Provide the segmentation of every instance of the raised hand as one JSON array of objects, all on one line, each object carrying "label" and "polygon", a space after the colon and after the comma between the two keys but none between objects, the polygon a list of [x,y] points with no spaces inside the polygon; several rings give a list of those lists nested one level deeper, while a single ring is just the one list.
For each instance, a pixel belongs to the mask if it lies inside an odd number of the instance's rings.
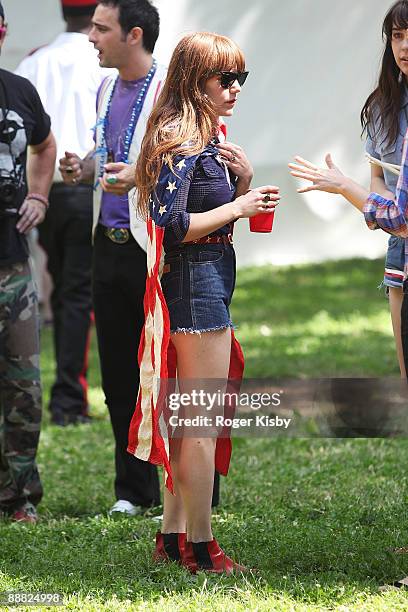
[{"label": "raised hand", "polygon": [[325,160],[327,168],[320,168],[307,160],[299,156],[295,156],[296,163],[289,163],[290,172],[292,176],[310,181],[313,184],[297,189],[298,194],[316,190],[339,194],[342,192],[343,186],[344,176],[341,171],[333,162],[330,154],[326,154]]},{"label": "raised hand", "polygon": [[215,146],[219,149],[221,157],[226,164],[237,177],[247,180],[250,183],[253,177],[253,169],[243,149],[239,146],[229,142],[222,143],[219,143]]}]

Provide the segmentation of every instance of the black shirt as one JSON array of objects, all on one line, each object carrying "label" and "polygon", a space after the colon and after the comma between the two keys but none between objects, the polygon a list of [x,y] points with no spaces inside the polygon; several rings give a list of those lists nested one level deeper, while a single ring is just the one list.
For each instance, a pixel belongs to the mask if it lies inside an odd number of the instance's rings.
[{"label": "black shirt", "polygon": [[[0,265],[4,266],[25,261],[29,255],[26,237],[17,231],[16,224],[19,218],[18,211],[27,194],[26,173],[27,149],[28,145],[38,145],[48,137],[50,130],[50,119],[43,107],[37,91],[28,80],[4,70],[0,69]],[[13,202],[9,203],[2,198],[2,185],[9,181],[16,183],[17,189]]]}]

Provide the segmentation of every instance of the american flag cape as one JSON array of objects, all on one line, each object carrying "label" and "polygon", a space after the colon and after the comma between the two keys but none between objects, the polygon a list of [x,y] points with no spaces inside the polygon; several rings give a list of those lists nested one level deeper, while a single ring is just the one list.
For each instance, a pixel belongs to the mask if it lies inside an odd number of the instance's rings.
[{"label": "american flag cape", "polygon": [[[177,156],[173,162],[174,173],[167,164],[163,165],[155,192],[150,196],[150,212],[147,222],[148,243],[147,248],[147,276],[144,303],[145,322],[140,341],[138,356],[140,371],[140,384],[137,402],[130,426],[128,452],[142,460],[164,466],[166,487],[173,492],[173,484],[169,458],[169,448],[167,423],[166,396],[167,391],[166,380],[176,378],[176,352],[170,340],[170,329],[169,314],[160,283],[160,267],[163,250],[164,231],[171,218],[171,212],[178,190],[189,170],[195,165],[198,155],[189,157]],[[242,350],[232,331],[229,377],[226,393],[238,393],[243,376],[244,362]],[[215,469],[223,475],[227,475],[229,467],[232,447],[229,428],[225,427],[216,442]],[[224,409],[225,416],[232,416],[235,406],[231,401]],[[202,153],[214,156],[214,148],[208,148]]]}]

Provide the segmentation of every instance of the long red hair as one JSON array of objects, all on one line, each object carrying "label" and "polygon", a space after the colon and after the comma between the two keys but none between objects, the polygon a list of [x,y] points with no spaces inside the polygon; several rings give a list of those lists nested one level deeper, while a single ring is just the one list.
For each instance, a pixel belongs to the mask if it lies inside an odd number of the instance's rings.
[{"label": "long red hair", "polygon": [[242,72],[245,68],[245,60],[242,52],[234,41],[224,36],[206,32],[199,32],[184,36],[177,45],[170,61],[167,78],[157,102],[149,118],[137,163],[135,180],[138,190],[138,210],[143,217],[147,218],[149,196],[154,191],[163,163],[168,163],[172,169],[172,161],[177,154],[194,155],[200,153],[216,133],[218,121],[218,117],[211,101],[205,94],[205,86],[207,79],[215,73],[220,71],[237,70]]}]

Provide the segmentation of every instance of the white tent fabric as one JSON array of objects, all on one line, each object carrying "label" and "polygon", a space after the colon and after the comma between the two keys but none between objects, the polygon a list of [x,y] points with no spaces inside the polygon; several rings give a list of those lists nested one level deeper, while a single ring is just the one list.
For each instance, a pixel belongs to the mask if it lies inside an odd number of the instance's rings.
[{"label": "white tent fabric", "polygon": [[[339,166],[365,184],[369,183],[369,167],[364,157],[364,143],[360,137],[359,112],[374,85],[382,50],[381,23],[392,2],[381,0],[344,0],[335,4],[322,0],[293,0],[289,3],[272,0],[254,0],[250,3],[238,0],[155,0],[161,14],[162,28],[155,54],[159,61],[166,63],[176,42],[185,33],[196,30],[213,31],[233,37],[244,50],[250,75],[241,94],[234,116],[228,123],[229,139],[243,146],[254,165],[255,173],[254,185],[269,183],[280,185],[282,197],[271,235],[250,234],[247,220],[239,221],[236,230],[236,244],[239,266],[267,262],[286,264],[356,256],[376,257],[384,254],[387,237],[382,231],[369,232],[360,214],[335,196],[315,193],[299,196],[296,192],[296,181],[287,173],[287,162],[297,153],[318,163],[322,162],[326,152],[330,151]],[[1,57],[1,66],[12,70],[28,51],[51,40],[63,27],[58,0],[3,0],[10,31]]]}]

